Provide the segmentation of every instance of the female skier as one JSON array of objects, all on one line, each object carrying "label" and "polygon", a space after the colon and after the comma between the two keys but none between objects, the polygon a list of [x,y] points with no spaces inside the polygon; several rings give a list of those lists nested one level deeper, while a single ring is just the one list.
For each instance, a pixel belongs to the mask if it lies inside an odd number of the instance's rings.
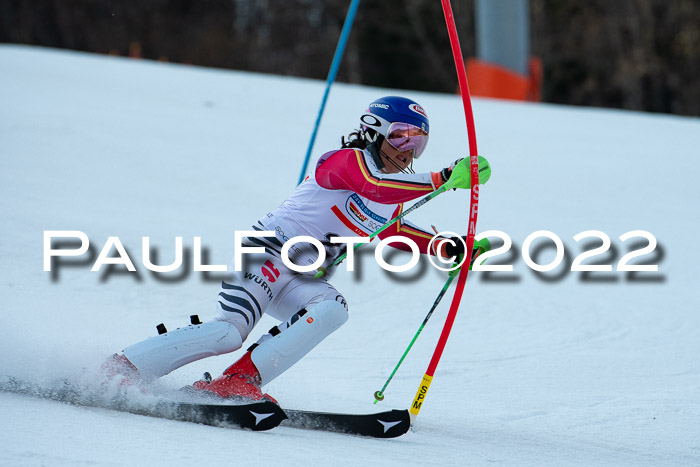
[{"label": "female skier", "polygon": [[[314,174],[306,178],[281,205],[261,218],[252,229],[274,232],[274,236],[250,236],[243,238],[242,247],[264,247],[264,253],[247,255],[254,258],[235,271],[222,283],[217,302],[217,315],[213,320],[164,333],[128,347],[121,354],[113,356],[106,366],[110,373],[147,381],[163,376],[184,365],[206,357],[228,353],[239,349],[264,313],[282,321],[249,348],[243,356],[214,380],[208,374],[192,388],[227,398],[275,399],[261,392],[261,387],[287,370],[348,319],[347,301],[327,280],[333,270],[328,265],[345,252],[345,244],[330,242],[333,237],[368,236],[402,211],[403,203],[433,192],[449,179],[455,164],[436,172],[415,174],[412,169],[412,162],[421,156],[428,142],[429,124],[426,112],[415,102],[404,97],[388,96],[372,102],[360,119],[360,129],[341,139],[342,148],[323,154],[317,162]],[[284,242],[298,236],[311,236],[325,246],[327,275],[320,279],[314,277],[314,272],[303,274],[286,267],[280,257]],[[439,252],[429,251],[428,244],[433,234],[406,221],[399,221],[381,233],[380,238],[398,235],[414,240],[422,253],[452,258],[464,254],[464,243],[459,239],[442,243]],[[298,266],[312,264],[318,257],[318,250],[303,243],[297,243],[289,249],[289,259]],[[486,183],[491,174],[488,162],[480,156],[480,183]],[[486,241],[475,245],[474,256],[490,247]],[[393,248],[407,249],[404,243],[392,243]],[[460,188],[470,188],[469,182]]]}]

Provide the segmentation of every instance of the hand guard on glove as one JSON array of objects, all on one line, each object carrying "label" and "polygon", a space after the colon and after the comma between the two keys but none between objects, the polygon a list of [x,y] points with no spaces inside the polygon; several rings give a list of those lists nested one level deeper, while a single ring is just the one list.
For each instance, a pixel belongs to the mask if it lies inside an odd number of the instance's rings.
[{"label": "hand guard on glove", "polygon": [[[470,159],[460,158],[449,166],[438,172],[431,173],[431,180],[433,185],[436,190],[449,181],[452,177],[456,169],[459,173],[456,179],[450,182],[450,188],[454,189],[458,188],[471,189],[471,174]],[[491,173],[490,163],[483,156],[478,156],[479,168],[479,184],[483,185],[490,179]]]}]

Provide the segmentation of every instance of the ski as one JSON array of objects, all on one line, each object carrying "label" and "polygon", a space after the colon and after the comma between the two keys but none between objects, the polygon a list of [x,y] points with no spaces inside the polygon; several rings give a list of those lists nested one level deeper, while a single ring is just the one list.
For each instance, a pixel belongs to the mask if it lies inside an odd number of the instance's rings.
[{"label": "ski", "polygon": [[224,427],[238,427],[258,431],[267,430],[280,426],[301,429],[324,431],[377,438],[394,438],[404,434],[410,429],[410,418],[407,410],[394,410],[371,414],[330,413],[301,410],[285,409],[269,401],[263,401],[234,405],[174,402],[159,403],[156,410],[143,414],[171,419]]},{"label": "ski", "polygon": [[284,409],[270,401],[239,401],[234,405],[225,403],[225,399],[209,398],[204,401],[176,401],[158,396],[138,395],[128,398],[126,394],[116,397],[103,397],[96,387],[83,386],[68,380],[60,380],[48,385],[39,384],[15,378],[0,382],[0,391],[8,392],[32,397],[43,398],[73,405],[102,408],[153,417],[230,428],[239,428],[257,431],[269,430],[279,426],[299,429],[316,430],[378,438],[394,438],[404,434],[411,428],[408,410],[394,410],[371,414],[354,414],[319,412],[303,410]]},{"label": "ski", "polygon": [[149,396],[144,394],[140,397],[131,398],[123,394],[113,397],[105,397],[99,393],[99,387],[82,386],[69,380],[58,380],[48,385],[44,385],[15,378],[0,382],[0,391],[32,397],[48,399],[73,405],[100,408],[159,418],[230,428],[240,428],[261,431],[272,429],[279,425],[287,416],[278,405],[270,401],[238,401],[234,404],[226,404],[222,399],[211,399],[203,402],[185,401],[176,401],[158,396]]},{"label": "ski", "polygon": [[371,414],[330,413],[301,410],[285,409],[269,401],[236,405],[185,403],[171,403],[171,408],[165,412],[168,416],[166,418],[218,426],[235,426],[258,431],[271,429],[279,426],[292,428],[323,431],[378,438],[394,438],[404,434],[410,429],[410,418],[407,410],[394,410]]},{"label": "ski", "polygon": [[[145,411],[141,414],[176,420],[222,427],[229,427],[249,429],[255,431],[265,431],[276,427],[287,417],[285,413],[278,405],[268,401],[260,401],[235,405],[174,402],[159,402],[154,409]],[[129,411],[138,414],[139,411]]]},{"label": "ski", "polygon": [[281,426],[312,430],[317,430],[356,435],[380,438],[394,438],[404,434],[410,429],[410,418],[407,410],[394,410],[371,414],[355,414],[331,413],[284,409],[287,418],[281,422]]}]

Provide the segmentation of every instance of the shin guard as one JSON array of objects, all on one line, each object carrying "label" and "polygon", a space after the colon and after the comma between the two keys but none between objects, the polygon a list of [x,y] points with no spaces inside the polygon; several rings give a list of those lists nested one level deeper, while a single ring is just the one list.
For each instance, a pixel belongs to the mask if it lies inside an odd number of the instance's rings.
[{"label": "shin guard", "polygon": [[124,354],[137,369],[142,378],[147,381],[163,376],[186,364],[208,357],[232,352],[242,347],[242,338],[236,327],[226,321],[211,321],[197,325],[192,325],[152,337],[124,349]]},{"label": "shin guard", "polygon": [[251,353],[251,358],[260,374],[263,385],[268,383],[288,369],[298,361],[325,338],[347,321],[348,313],[344,305],[336,301],[328,300],[309,307],[308,312],[286,329],[272,338],[264,341],[254,348]]}]

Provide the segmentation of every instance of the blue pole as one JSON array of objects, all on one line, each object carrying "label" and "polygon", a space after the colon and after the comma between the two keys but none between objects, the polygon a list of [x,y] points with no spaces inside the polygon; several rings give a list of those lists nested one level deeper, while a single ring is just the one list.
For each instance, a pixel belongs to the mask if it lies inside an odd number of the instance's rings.
[{"label": "blue pole", "polygon": [[338,43],[327,79],[327,83],[319,111],[312,134],[298,182],[301,183],[304,179],[320,123],[325,107],[331,86],[335,80],[342,58],[347,41],[351,30],[355,15],[359,5],[359,0],[352,0],[344,23],[340,38]]}]

